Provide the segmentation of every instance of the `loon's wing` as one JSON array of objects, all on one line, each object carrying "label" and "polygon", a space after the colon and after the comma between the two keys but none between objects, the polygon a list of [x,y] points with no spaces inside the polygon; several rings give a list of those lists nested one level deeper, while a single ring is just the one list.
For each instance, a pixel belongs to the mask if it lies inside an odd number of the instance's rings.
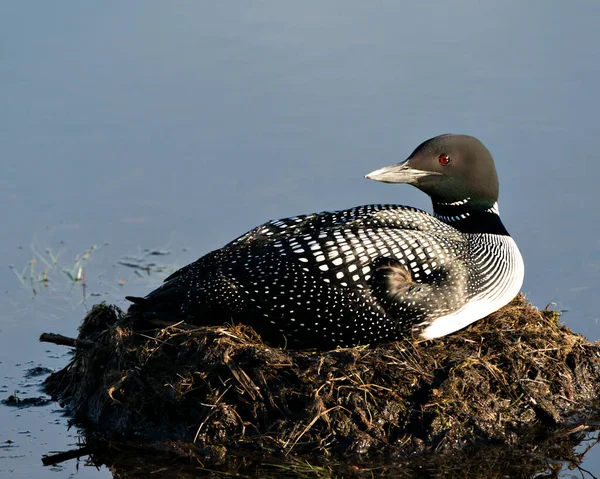
[{"label": "loon's wing", "polygon": [[[296,262],[305,272],[318,276],[317,280],[333,287],[349,288],[369,297],[391,317],[399,320],[408,318],[422,328],[430,318],[459,310],[468,299],[469,262],[467,242],[464,235],[445,223],[416,208],[382,205],[368,205],[347,210],[279,220],[264,224],[228,245],[237,255],[242,244],[249,249],[273,246],[286,261]],[[255,250],[251,255],[262,254]],[[254,281],[250,272],[248,279]]]}]

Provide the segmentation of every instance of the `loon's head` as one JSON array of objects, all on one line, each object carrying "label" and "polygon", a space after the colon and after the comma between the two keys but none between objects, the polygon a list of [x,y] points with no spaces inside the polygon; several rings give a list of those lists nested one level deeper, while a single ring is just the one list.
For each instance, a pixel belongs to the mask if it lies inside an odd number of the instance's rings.
[{"label": "loon's head", "polygon": [[430,196],[434,204],[462,203],[468,200],[470,208],[489,208],[498,201],[498,178],[491,153],[478,139],[465,135],[446,134],[429,139],[417,147],[407,160],[369,173],[365,178],[388,183],[407,183],[415,186]]}]

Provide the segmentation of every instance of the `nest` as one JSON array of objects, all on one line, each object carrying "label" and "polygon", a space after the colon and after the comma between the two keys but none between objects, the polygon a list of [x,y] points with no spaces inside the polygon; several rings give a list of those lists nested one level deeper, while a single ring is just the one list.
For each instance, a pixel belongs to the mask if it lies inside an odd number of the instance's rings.
[{"label": "nest", "polygon": [[73,360],[62,370],[51,375],[45,382],[46,391],[68,408],[78,422],[93,430],[97,438],[139,441],[182,455],[217,459],[244,448],[255,451],[306,454],[334,457],[402,458],[417,452],[448,452],[480,445],[520,446],[551,434],[565,434],[581,431],[592,416],[600,390],[600,348],[559,323],[559,312],[535,309],[520,296],[504,308],[454,335],[431,341],[404,340],[373,347],[358,347],[321,352],[268,347],[250,327],[239,325],[216,327],[192,327],[183,323],[158,328],[108,305],[96,305],[84,320],[76,340]]}]

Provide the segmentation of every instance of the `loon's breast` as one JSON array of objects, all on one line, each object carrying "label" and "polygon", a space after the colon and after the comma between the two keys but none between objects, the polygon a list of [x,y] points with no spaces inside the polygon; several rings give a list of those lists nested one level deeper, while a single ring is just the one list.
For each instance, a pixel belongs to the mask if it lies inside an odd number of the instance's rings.
[{"label": "loon's breast", "polygon": [[470,254],[472,265],[470,269],[470,285],[469,299],[463,306],[452,312],[437,317],[423,324],[421,335],[424,339],[431,339],[444,336],[461,329],[478,320],[494,312],[511,301],[518,293],[523,283],[524,277],[524,263],[520,252],[512,237],[504,235],[473,235],[470,239]]}]

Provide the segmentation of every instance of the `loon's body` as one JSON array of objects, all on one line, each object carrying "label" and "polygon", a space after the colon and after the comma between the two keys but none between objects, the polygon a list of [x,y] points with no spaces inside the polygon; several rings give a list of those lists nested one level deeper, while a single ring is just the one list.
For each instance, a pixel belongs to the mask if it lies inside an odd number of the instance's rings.
[{"label": "loon's body", "polygon": [[517,295],[523,280],[523,262],[517,246],[502,224],[497,207],[498,185],[494,164],[488,150],[475,138],[462,135],[443,135],[422,143],[405,162],[378,170],[366,176],[379,181],[413,184],[432,196],[435,216],[411,207],[388,205],[367,205],[346,210],[293,217],[266,223],[172,274],[164,284],[145,298],[128,298],[134,302],[129,311],[151,316],[163,316],[199,324],[239,322],[251,325],[268,341],[293,347],[327,348],[379,343],[412,335],[433,339],[451,333],[497,310]]}]

